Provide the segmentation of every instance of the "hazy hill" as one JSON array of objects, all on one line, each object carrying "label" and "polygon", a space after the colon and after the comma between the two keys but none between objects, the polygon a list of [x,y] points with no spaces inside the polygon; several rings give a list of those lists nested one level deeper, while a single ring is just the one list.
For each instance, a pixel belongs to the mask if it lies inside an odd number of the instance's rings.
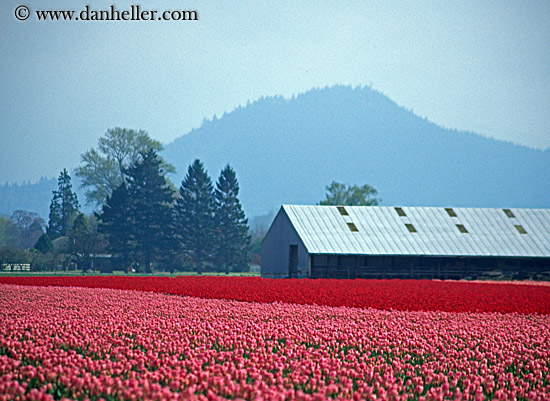
[{"label": "hazy hill", "polygon": [[397,105],[384,95],[369,88],[337,87],[309,91],[291,99],[276,97],[264,98],[204,124],[166,146],[164,156],[178,169],[177,187],[193,158],[201,158],[215,182],[224,165],[229,162],[236,170],[241,186],[241,199],[249,217],[277,209],[283,203],[313,204],[324,198],[325,186],[333,180],[353,184],[369,184],[378,189],[384,205],[402,205],[496,207],[550,207],[550,150],[541,151],[487,138],[471,133],[445,129],[417,116],[412,112]]},{"label": "hazy hill", "polygon": [[[333,180],[353,184],[369,184],[377,188],[384,205],[488,207],[523,207],[550,208],[550,150],[541,151],[487,138],[471,133],[445,129],[417,116],[412,112],[397,105],[384,95],[369,88],[337,87],[309,91],[291,99],[268,97],[239,108],[212,121],[205,121],[202,126],[168,144],[162,155],[176,166],[178,173],[173,180],[178,188],[190,164],[196,157],[203,161],[214,182],[227,162],[236,170],[241,188],[241,200],[248,217],[264,215],[277,210],[282,203],[315,204],[324,197],[325,187]],[[38,184],[0,185],[0,214],[10,215],[16,208],[40,213],[46,219],[52,194],[57,185],[57,179],[42,179]],[[73,174],[73,184],[82,205],[85,201]]]},{"label": "hazy hill", "polygon": [[[48,222],[49,206],[53,196],[52,192],[58,188],[57,178],[49,178],[41,177],[37,183],[25,182],[18,184],[12,184],[6,183],[0,186],[0,215],[10,216],[16,210],[25,210],[37,213]],[[92,213],[92,208],[86,204],[84,193],[79,187],[79,181],[72,170],[71,173],[73,190],[76,192],[82,210],[86,213]]]},{"label": "hazy hill", "polygon": [[57,189],[57,178],[47,178],[43,177],[36,183],[24,182],[21,184],[8,184],[0,185],[0,215],[10,216],[16,210],[25,210],[37,213],[47,221],[49,210],[49,206],[52,196],[52,191]]}]

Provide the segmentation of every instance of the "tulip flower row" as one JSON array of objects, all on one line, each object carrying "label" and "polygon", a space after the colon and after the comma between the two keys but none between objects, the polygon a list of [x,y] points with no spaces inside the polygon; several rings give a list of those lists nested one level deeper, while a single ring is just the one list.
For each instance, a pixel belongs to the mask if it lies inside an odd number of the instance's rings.
[{"label": "tulip flower row", "polygon": [[282,302],[288,303],[384,309],[389,310],[441,311],[458,312],[492,312],[532,314],[550,314],[550,286],[512,284],[512,283],[499,284],[421,280],[386,280],[268,279],[252,277],[179,277],[175,278],[163,277],[128,277],[120,276],[102,277],[0,277],[0,283],[47,286],[64,286],[136,290],[213,299],[224,299],[263,303]]},{"label": "tulip flower row", "polygon": [[417,400],[550,399],[550,316],[490,313],[462,313],[435,311],[399,311],[278,303],[250,303],[228,300],[195,298],[126,290],[0,285],[0,399],[43,400],[63,399],[94,400],[218,400],[235,399],[258,400],[356,400],[365,399]]}]

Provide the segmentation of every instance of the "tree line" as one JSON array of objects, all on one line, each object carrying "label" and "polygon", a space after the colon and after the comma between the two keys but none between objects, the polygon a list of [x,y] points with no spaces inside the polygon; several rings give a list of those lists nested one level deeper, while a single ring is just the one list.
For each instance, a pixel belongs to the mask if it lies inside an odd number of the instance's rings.
[{"label": "tree line", "polygon": [[53,192],[46,232],[38,238],[34,248],[44,255],[56,254],[55,263],[66,266],[70,264],[83,270],[97,269],[100,261],[104,264],[106,258],[114,267],[148,272],[160,268],[167,268],[172,271],[192,268],[200,275],[205,269],[226,272],[248,270],[250,239],[248,223],[238,197],[239,186],[235,172],[229,164],[222,170],[215,186],[198,158],[191,164],[178,191],[166,175],[175,169],[163,160],[158,153],[163,148],[160,143],[149,138],[145,132],[117,128],[109,131],[99,141],[98,149],[91,149],[82,155],[80,167],[76,170],[86,191],[86,202],[96,206],[97,211],[88,216],[81,212],[80,204],[72,188],[71,177],[65,168],[58,177],[58,189]]},{"label": "tree line", "polygon": [[97,216],[100,221],[100,231],[108,237],[108,248],[124,266],[135,264],[149,272],[156,263],[171,266],[190,266],[200,274],[208,266],[225,271],[245,271],[248,267],[248,252],[250,241],[248,223],[238,198],[239,187],[234,170],[228,164],[221,172],[215,188],[202,163],[197,159],[190,166],[178,192],[173,190],[167,179],[156,151],[151,149],[141,154],[141,159],[125,171],[125,179],[108,198]]},{"label": "tree line", "polygon": [[[239,185],[234,171],[228,164],[221,172],[215,186],[198,158],[188,168],[187,173],[178,190],[170,181],[168,174],[175,172],[175,168],[158,154],[163,148],[161,143],[150,138],[146,132],[119,128],[109,130],[99,139],[97,148],[88,150],[81,155],[81,164],[75,171],[85,192],[86,203],[93,206],[97,212],[85,216],[73,190],[69,173],[65,168],[58,177],[58,188],[52,194],[48,225],[35,213],[18,210],[8,219],[0,215],[0,264],[8,262],[29,263],[34,270],[76,267],[82,270],[97,270],[109,264],[114,267],[148,272],[161,267],[172,271],[193,269],[200,274],[206,269],[226,272],[247,270],[251,255],[255,263],[259,263],[261,242],[268,228],[252,230],[252,241],[247,220],[238,197]],[[333,181],[327,188],[326,196],[319,205],[377,205],[380,201],[376,190],[368,185],[347,185]],[[22,251],[34,246],[34,252]]]}]

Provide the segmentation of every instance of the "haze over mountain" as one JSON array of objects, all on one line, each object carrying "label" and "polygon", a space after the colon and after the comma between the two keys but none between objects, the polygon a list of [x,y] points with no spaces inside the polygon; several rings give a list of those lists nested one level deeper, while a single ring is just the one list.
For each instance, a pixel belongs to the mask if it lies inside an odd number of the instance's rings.
[{"label": "haze over mountain", "polygon": [[[240,197],[248,217],[271,213],[284,203],[313,204],[324,198],[325,188],[332,180],[352,184],[369,184],[377,189],[384,205],[426,206],[517,207],[550,208],[550,150],[537,150],[480,136],[474,133],[445,129],[417,116],[411,111],[401,107],[382,94],[367,87],[337,86],[312,90],[292,98],[274,97],[263,98],[210,121],[205,120],[202,126],[168,144],[163,153],[165,159],[175,165],[178,172],[172,179],[178,188],[191,162],[197,157],[203,162],[214,182],[222,169],[228,162],[235,170],[241,187]],[[16,209],[35,211],[46,217],[51,195],[57,180],[50,180],[51,190],[32,193],[32,184],[23,185],[20,191],[13,187],[0,186],[0,213],[9,214]],[[10,202],[4,202],[9,192]],[[78,191],[80,202],[85,202]]]},{"label": "haze over mountain", "polygon": [[272,212],[283,203],[313,204],[324,198],[325,188],[332,180],[353,184],[370,184],[377,189],[384,205],[488,207],[550,207],[550,150],[537,150],[464,132],[442,128],[399,106],[382,94],[367,87],[337,86],[312,90],[291,99],[280,97],[264,98],[216,118],[167,145],[163,156],[176,166],[179,176],[178,184],[194,158],[201,158],[214,181],[227,162],[236,170],[241,187],[241,200],[249,216]]},{"label": "haze over mountain", "polygon": [[52,196],[52,191],[57,189],[57,178],[51,178],[41,177],[39,181],[35,183],[28,182],[24,182],[20,184],[14,184],[6,183],[0,186],[0,215],[5,215],[10,216],[16,210],[25,210],[37,213],[47,221],[49,210],[49,206]]}]

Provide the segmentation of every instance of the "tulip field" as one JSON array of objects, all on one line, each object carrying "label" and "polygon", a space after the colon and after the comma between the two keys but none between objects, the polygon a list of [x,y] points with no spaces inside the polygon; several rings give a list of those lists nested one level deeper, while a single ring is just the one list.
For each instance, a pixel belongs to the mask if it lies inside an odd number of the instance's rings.
[{"label": "tulip field", "polygon": [[173,278],[167,277],[142,277],[106,276],[100,277],[82,276],[64,277],[0,277],[0,283],[42,286],[65,286],[148,291],[161,293],[212,299],[224,299],[263,303],[282,302],[286,303],[371,308],[390,310],[442,311],[457,312],[513,312],[525,314],[537,313],[550,315],[550,286],[543,283],[532,282],[528,285],[421,280],[370,280],[358,279],[354,280],[306,279],[265,279],[254,277],[240,277],[186,276]]},{"label": "tulip field", "polygon": [[401,280],[263,280],[258,278],[194,277],[183,278],[89,277],[1,277],[0,282],[0,400],[43,400],[66,399],[89,400],[332,400],[388,399],[393,400],[550,400],[550,286]]}]

